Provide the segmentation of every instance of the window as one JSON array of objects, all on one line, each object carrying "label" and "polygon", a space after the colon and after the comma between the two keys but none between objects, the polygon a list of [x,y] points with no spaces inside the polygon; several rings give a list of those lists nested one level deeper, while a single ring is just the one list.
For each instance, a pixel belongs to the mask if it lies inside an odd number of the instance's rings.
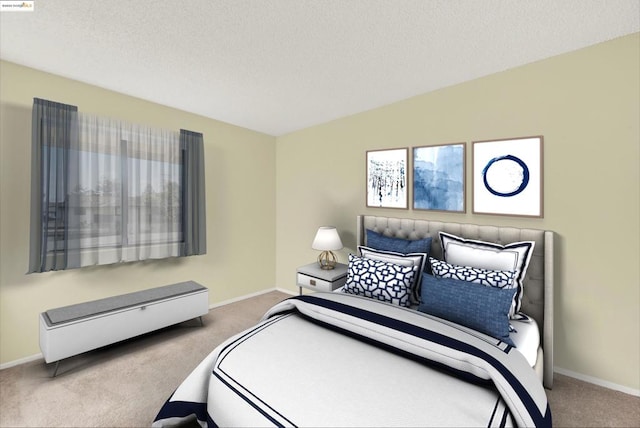
[{"label": "window", "polygon": [[205,232],[203,143],[201,134],[183,130],[179,132],[160,130],[79,113],[72,106],[35,99],[33,134],[32,228],[30,273],[108,263],[200,254],[206,253]]}]

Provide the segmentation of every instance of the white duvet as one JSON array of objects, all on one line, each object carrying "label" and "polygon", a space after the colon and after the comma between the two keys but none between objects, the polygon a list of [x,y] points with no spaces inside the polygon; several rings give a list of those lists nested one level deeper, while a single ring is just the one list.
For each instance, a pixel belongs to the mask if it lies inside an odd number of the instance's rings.
[{"label": "white duvet", "polygon": [[153,426],[165,426],[198,420],[201,426],[535,426],[551,426],[551,417],[544,390],[526,359],[511,346],[474,335],[421,313],[356,296],[338,293],[316,293],[286,300],[270,310],[260,324],[228,340],[213,351],[178,388],[158,414]]}]

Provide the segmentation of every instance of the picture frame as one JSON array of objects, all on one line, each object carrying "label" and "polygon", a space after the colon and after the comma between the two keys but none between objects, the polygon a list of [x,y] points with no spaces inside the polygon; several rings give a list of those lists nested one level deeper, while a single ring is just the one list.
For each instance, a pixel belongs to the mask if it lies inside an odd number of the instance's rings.
[{"label": "picture frame", "polygon": [[491,214],[543,218],[543,136],[531,136],[496,140],[474,141],[472,154],[473,164],[473,214]]},{"label": "picture frame", "polygon": [[408,148],[397,148],[393,149],[373,150],[366,152],[366,207],[385,208],[408,209],[408,180],[407,176],[408,168]]},{"label": "picture frame", "polygon": [[413,172],[412,209],[417,210],[427,210],[465,213],[466,209],[465,183],[466,179],[466,142],[458,143],[428,146],[413,147],[412,167]]}]

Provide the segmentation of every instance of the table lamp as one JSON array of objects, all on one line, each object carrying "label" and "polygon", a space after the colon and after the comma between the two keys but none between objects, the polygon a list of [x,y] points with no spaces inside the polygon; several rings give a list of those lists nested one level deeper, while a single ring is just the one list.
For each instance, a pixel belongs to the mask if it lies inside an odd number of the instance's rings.
[{"label": "table lamp", "polygon": [[343,248],[343,245],[335,227],[329,226],[323,226],[318,229],[311,247],[316,250],[321,250],[322,252],[318,257],[318,263],[321,268],[327,270],[334,269],[337,262],[336,256],[331,250],[339,250]]}]

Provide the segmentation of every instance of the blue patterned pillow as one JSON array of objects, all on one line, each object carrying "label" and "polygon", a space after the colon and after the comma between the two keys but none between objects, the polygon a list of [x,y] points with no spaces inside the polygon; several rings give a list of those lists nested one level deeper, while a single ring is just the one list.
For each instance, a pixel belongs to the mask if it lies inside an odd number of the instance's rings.
[{"label": "blue patterned pillow", "polygon": [[367,246],[375,249],[389,251],[397,252],[405,254],[410,253],[430,253],[432,238],[430,237],[415,240],[411,240],[386,236],[369,229],[367,229],[366,232],[367,241]]},{"label": "blue patterned pillow", "polygon": [[418,304],[420,297],[419,289],[421,276],[425,267],[427,264],[427,253],[408,253],[406,254],[397,252],[380,250],[362,246],[357,246],[361,257],[374,260],[405,266],[418,266],[418,268],[411,284],[411,303]]},{"label": "blue patterned pillow", "polygon": [[347,278],[343,291],[347,293],[359,295],[405,307],[410,306],[411,285],[417,270],[417,266],[405,266],[359,257],[350,253]]},{"label": "blue patterned pillow", "polygon": [[514,280],[514,272],[510,271],[493,270],[463,266],[454,265],[430,257],[429,260],[434,275],[439,278],[448,278],[461,280],[469,282],[478,283],[487,286],[502,288],[516,288],[517,286]]},{"label": "blue patterned pillow", "polygon": [[421,290],[421,303],[418,310],[471,328],[496,338],[510,345],[515,346],[509,336],[510,327],[509,320],[509,312],[516,289],[505,289],[493,287],[488,287],[475,283],[446,278],[440,278],[430,275],[423,275]]}]

